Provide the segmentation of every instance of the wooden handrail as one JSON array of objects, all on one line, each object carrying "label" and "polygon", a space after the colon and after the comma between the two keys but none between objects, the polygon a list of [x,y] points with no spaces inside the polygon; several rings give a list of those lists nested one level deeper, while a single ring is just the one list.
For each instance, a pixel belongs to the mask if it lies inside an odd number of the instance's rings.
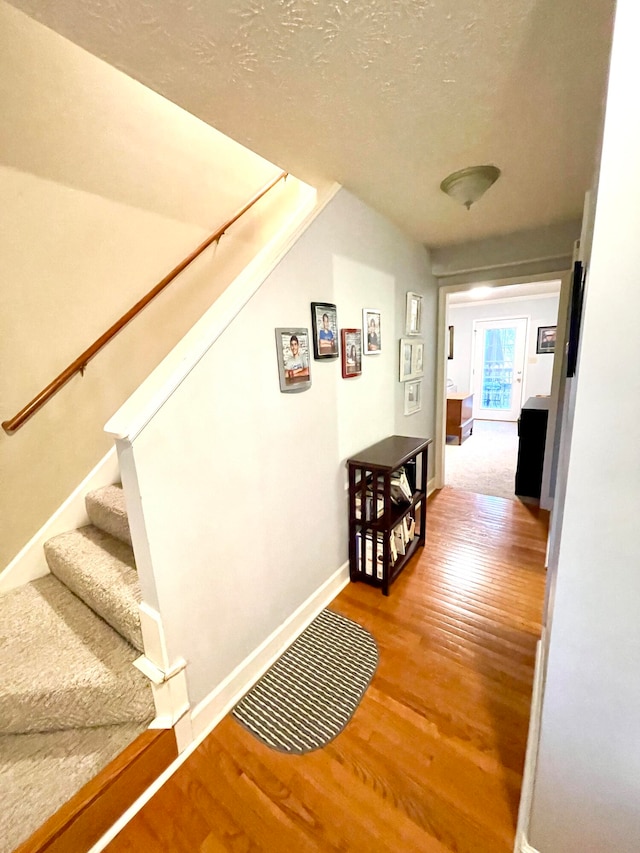
[{"label": "wooden handrail", "polygon": [[281,172],[279,176],[266,185],[228,221],[210,236],[179,264],[76,359],[22,409],[12,418],[3,422],[2,427],[8,435],[12,435],[43,406],[77,373],[83,374],[90,360],[163,290],[194,260],[213,243],[218,241],[233,224],[279,182],[287,177],[287,172]]}]

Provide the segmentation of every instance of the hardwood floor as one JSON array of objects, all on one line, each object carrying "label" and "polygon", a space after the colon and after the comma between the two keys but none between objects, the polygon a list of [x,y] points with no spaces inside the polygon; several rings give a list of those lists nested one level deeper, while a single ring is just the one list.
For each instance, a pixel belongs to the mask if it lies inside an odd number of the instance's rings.
[{"label": "hardwood floor", "polygon": [[327,748],[302,756],[286,756],[265,748],[228,716],[108,847],[109,853],[140,850],[212,853],[223,851],[359,851],[419,851],[423,853],[508,853],[512,852],[526,742],[536,643],[539,636],[544,587],[547,513],[522,503],[445,488],[429,502],[426,547],[393,585],[389,598],[362,584],[351,584],[332,602],[332,608],[364,625],[376,638],[380,651],[379,667],[359,707],[346,729]]}]

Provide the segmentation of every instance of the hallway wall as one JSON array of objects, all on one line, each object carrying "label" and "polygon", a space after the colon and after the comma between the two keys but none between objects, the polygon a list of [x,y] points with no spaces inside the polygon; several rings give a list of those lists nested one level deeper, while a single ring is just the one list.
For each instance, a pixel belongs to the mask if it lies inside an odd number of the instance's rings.
[{"label": "hallway wall", "polygon": [[618,0],[591,253],[587,259],[587,278],[566,489],[530,829],[528,842],[541,853],[582,853],[586,851],[636,853],[640,848],[640,753],[636,747],[640,740],[640,657],[638,509],[640,505],[640,428],[638,418],[640,342],[637,319],[640,314],[638,215],[635,199],[640,191],[640,166],[636,154],[640,144],[640,107],[629,99],[629,82],[640,75],[637,34],[640,29],[640,8],[634,0]]},{"label": "hallway wall", "polygon": [[[130,448],[151,560],[138,563],[145,600],[161,612],[170,658],[185,657],[190,702],[203,702],[310,598],[338,573],[347,576],[347,457],[393,433],[433,437],[437,287],[430,273],[428,251],[343,189],[324,209],[236,317],[193,366],[167,383],[170,393],[143,428],[131,435]],[[274,330],[278,327],[311,327],[311,301],[336,303],[339,328],[361,328],[363,307],[381,310],[382,352],[362,357],[362,376],[343,380],[339,360],[311,360],[311,387],[299,394],[280,392]],[[404,335],[406,291],[422,292],[425,359],[423,410],[410,416],[403,415],[403,385],[398,381],[400,337]],[[146,393],[142,385],[125,407],[133,413]],[[210,320],[207,314],[196,329],[205,341]]]}]

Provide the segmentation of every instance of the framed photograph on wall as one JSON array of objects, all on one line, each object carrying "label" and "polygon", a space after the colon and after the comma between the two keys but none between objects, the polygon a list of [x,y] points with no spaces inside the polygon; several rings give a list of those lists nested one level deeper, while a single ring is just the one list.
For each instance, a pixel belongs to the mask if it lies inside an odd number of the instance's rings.
[{"label": "framed photograph on wall", "polygon": [[538,327],[537,334],[537,343],[536,352],[537,354],[546,353],[555,353],[556,335],[557,326],[552,326]]},{"label": "framed photograph on wall", "polygon": [[339,354],[338,343],[337,310],[334,304],[315,302],[311,302],[314,359],[330,359],[337,358]]},{"label": "framed photograph on wall", "polygon": [[311,386],[309,332],[307,328],[277,328],[275,331],[280,388],[281,392],[288,393],[305,391]]},{"label": "framed photograph on wall", "polygon": [[379,310],[370,308],[363,308],[363,354],[378,354],[381,350],[381,313]]},{"label": "framed photograph on wall", "polygon": [[406,309],[405,334],[416,336],[421,334],[422,326],[422,295],[412,292],[407,292],[406,299]]},{"label": "framed photograph on wall", "polygon": [[423,363],[424,353],[424,343],[410,338],[403,338],[400,340],[399,377],[400,381],[403,382],[421,377],[424,373],[424,367]]},{"label": "framed photograph on wall", "polygon": [[407,415],[413,414],[421,409],[421,380],[413,380],[405,383],[404,388],[404,414]]},{"label": "framed photograph on wall", "polygon": [[342,360],[342,374],[343,378],[351,378],[361,375],[362,369],[362,329],[341,329],[341,336]]},{"label": "framed photograph on wall", "polygon": [[447,357],[450,361],[454,358],[454,326],[449,324],[448,329],[448,353]]}]

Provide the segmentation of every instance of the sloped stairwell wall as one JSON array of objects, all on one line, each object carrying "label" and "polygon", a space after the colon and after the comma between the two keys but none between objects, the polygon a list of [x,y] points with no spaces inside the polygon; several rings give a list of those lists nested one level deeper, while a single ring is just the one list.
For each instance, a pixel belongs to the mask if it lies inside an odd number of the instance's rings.
[{"label": "sloped stairwell wall", "polygon": [[[330,599],[347,577],[346,457],[393,432],[421,436],[433,436],[436,308],[436,285],[430,274],[428,252],[343,189],[338,192],[231,323],[221,327],[217,303],[177,349],[112,419],[106,429],[116,435],[134,542],[145,540],[145,549],[135,547],[144,600],[161,614],[170,659],[184,658],[195,734],[215,717],[226,685],[242,683],[233,678],[272,637],[285,630],[304,605]],[[363,358],[361,377],[342,380],[339,360],[311,361],[312,386],[301,394],[280,393],[274,328],[311,326],[310,301],[336,302],[339,327],[361,327],[363,307],[378,308],[382,316],[382,352]],[[403,415],[403,386],[398,380],[399,339],[404,333],[406,291],[424,293],[425,376],[423,380],[423,410],[410,416]],[[162,376],[169,390],[159,403]],[[202,354],[189,360],[189,346]]]},{"label": "sloped stairwell wall", "polygon": [[[176,106],[0,1],[0,100],[2,104],[2,132],[0,136],[0,255],[3,261],[0,299],[0,421],[10,418],[197,246],[280,171]],[[84,377],[77,376],[13,437],[0,432],[0,516],[4,520],[0,545],[1,571],[113,445],[102,429],[105,422],[281,226],[298,203],[301,185],[293,179],[281,184],[229,231],[217,249],[209,249],[91,363]]]}]

